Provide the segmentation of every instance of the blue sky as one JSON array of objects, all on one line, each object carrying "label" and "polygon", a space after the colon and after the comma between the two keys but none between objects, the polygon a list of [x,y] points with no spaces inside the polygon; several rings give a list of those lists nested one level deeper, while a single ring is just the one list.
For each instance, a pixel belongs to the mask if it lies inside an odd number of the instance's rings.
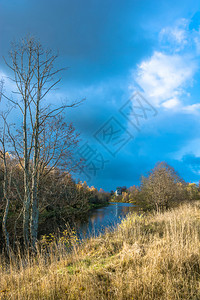
[{"label": "blue sky", "polygon": [[[63,75],[62,82],[57,90],[53,91],[48,97],[47,102],[58,103],[66,98],[72,100],[86,98],[85,103],[78,108],[66,111],[66,121],[72,121],[81,135],[80,152],[87,150],[91,153],[88,157],[86,174],[81,173],[76,176],[82,180],[87,179],[89,184],[109,191],[117,186],[138,184],[141,176],[154,167],[156,162],[165,160],[176,169],[185,180],[198,183],[200,172],[200,72],[199,68],[200,46],[200,9],[197,1],[159,1],[85,0],[63,1],[30,0],[6,1],[0,0],[0,77],[5,77],[7,93],[12,89],[12,85],[7,78],[8,71],[1,57],[6,56],[12,40],[20,38],[29,33],[38,37],[43,45],[59,51],[58,67],[65,66],[70,67]],[[138,117],[139,124],[136,129],[137,119],[133,112],[141,116],[142,112],[141,106],[146,108],[146,116]],[[126,115],[127,110],[133,114]]]}]

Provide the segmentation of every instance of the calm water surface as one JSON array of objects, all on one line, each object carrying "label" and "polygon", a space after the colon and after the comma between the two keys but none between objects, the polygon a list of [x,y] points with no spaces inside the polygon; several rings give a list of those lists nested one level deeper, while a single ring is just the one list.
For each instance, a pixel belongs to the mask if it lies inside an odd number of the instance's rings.
[{"label": "calm water surface", "polygon": [[135,206],[129,203],[110,203],[108,206],[92,210],[88,215],[85,220],[78,221],[76,224],[76,230],[80,238],[86,238],[92,236],[98,236],[99,234],[104,232],[106,228],[111,227],[109,228],[114,228],[116,225],[120,223],[122,219],[126,217],[127,214],[135,210]]}]

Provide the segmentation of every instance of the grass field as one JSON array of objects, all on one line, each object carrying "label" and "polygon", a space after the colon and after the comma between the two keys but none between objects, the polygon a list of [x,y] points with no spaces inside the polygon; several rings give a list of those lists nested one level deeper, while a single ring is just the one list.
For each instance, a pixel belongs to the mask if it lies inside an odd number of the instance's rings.
[{"label": "grass field", "polygon": [[0,272],[0,299],[95,299],[115,299],[119,300],[130,299],[160,299],[200,299],[200,203],[196,202],[189,205],[185,204],[179,207],[163,213],[158,213],[141,216],[134,214],[129,215],[113,232],[109,232],[97,238],[92,238],[79,245],[73,235],[71,242],[73,249],[67,254],[63,243],[57,244],[51,243],[48,256],[43,250],[34,257],[26,256],[23,260],[20,256],[11,258],[9,266],[5,264],[3,256],[1,257]]}]

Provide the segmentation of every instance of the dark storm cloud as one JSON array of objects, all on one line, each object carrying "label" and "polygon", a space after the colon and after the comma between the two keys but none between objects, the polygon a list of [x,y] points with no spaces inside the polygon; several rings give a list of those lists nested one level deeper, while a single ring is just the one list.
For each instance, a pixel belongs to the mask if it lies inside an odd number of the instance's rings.
[{"label": "dark storm cloud", "polygon": [[[56,103],[59,94],[71,100],[80,99],[86,97],[85,103],[78,108],[66,111],[66,121],[73,121],[83,140],[87,140],[98,149],[101,153],[106,155],[110,161],[100,173],[93,178],[92,184],[107,190],[113,189],[120,184],[128,186],[139,183],[140,176],[153,168],[156,162],[165,160],[178,169],[183,177],[188,180],[196,180],[197,175],[190,169],[194,158],[186,157],[182,160],[172,159],[174,153],[191,140],[198,137],[199,122],[194,115],[189,116],[164,112],[160,110],[157,117],[153,120],[148,120],[148,124],[140,132],[135,134],[129,123],[119,115],[119,108],[128,100],[129,94],[128,88],[131,72],[139,64],[151,55],[158,45],[158,36],[161,29],[172,24],[176,20],[180,18],[190,18],[197,10],[198,5],[197,1],[183,1],[181,5],[179,1],[135,0],[104,0],[100,1],[94,0],[47,0],[12,0],[6,1],[0,0],[0,56],[6,56],[12,40],[20,38],[29,33],[38,37],[43,45],[59,52],[58,67],[70,67],[63,75],[63,80],[59,90],[54,93],[52,97]],[[97,144],[93,136],[94,132],[111,116],[115,116],[119,122],[135,135],[135,139],[125,146],[115,158],[110,157],[103,147]],[[197,29],[199,25],[199,15],[195,15],[190,25],[192,29]],[[0,70],[7,71],[0,57]]]},{"label": "dark storm cloud", "polygon": [[39,37],[44,44],[54,49],[58,49],[60,53],[61,59],[60,63],[70,67],[69,77],[67,73],[65,79],[87,83],[95,82],[103,78],[124,73],[145,53],[150,42],[149,38],[145,37],[137,23],[139,22],[139,16],[136,12],[140,9],[138,1],[127,1],[126,4],[121,1],[82,1],[78,0],[72,1],[24,1],[13,1],[5,3],[1,3],[0,18],[0,35],[0,50],[4,55],[8,49],[8,41],[14,38],[19,38],[28,33],[32,33]]},{"label": "dark storm cloud", "polygon": [[[106,165],[105,169],[96,176],[93,179],[96,185],[100,188],[103,181],[104,183],[104,188],[109,190],[109,186],[115,189],[117,185],[123,185],[130,186],[134,184],[139,184],[141,176],[147,174],[149,170],[153,168],[157,162],[165,161],[176,169],[184,180],[189,181],[198,181],[198,175],[193,171],[199,171],[199,165],[194,165],[199,162],[199,158],[191,156],[187,156],[183,159],[178,160],[173,158],[173,157],[181,148],[189,143],[194,139],[198,137],[198,131],[194,129],[199,127],[199,121],[197,117],[195,122],[194,116],[186,115],[184,117],[184,125],[183,122],[183,118],[181,114],[171,115],[163,115],[160,110],[160,114],[153,119],[147,121],[146,125],[142,128],[141,132],[137,134],[133,140],[120,150],[115,159],[111,158],[109,164]],[[106,152],[101,148],[99,148],[104,153]]]}]

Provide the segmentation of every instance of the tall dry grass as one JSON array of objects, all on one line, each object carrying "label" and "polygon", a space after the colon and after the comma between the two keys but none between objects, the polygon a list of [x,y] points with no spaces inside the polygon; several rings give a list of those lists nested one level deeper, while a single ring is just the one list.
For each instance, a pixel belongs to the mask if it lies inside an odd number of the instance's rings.
[{"label": "tall dry grass", "polygon": [[129,215],[117,228],[114,232],[109,232],[97,238],[92,238],[80,245],[74,243],[72,252],[67,253],[62,244],[55,246],[55,243],[49,250],[48,256],[43,250],[34,257],[28,255],[24,258],[19,257],[12,257],[9,266],[5,264],[3,257],[1,257],[0,279],[0,295],[1,299],[98,299],[140,299],[169,299],[200,299],[200,207],[199,203],[188,204],[164,213],[152,214],[145,216]]}]

